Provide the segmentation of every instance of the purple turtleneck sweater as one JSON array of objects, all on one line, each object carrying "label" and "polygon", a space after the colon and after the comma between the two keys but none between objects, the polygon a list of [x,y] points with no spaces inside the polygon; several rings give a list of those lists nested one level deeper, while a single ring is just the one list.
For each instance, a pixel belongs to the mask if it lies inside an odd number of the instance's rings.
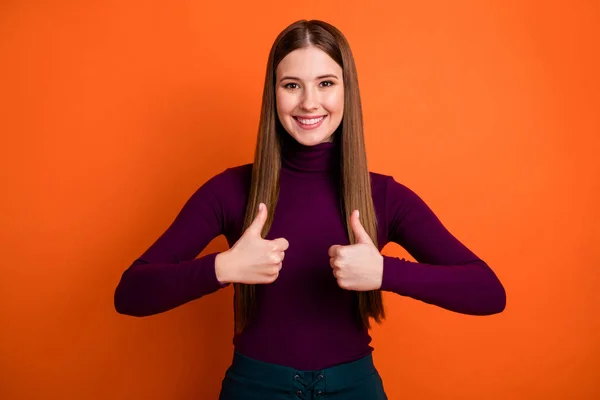
[{"label": "purple turtleneck sweater", "polygon": [[[339,147],[333,142],[304,147],[286,134],[283,147],[279,197],[272,226],[265,239],[285,238],[290,242],[278,279],[270,284],[258,285],[257,296],[259,307],[255,318],[243,332],[233,338],[235,350],[249,357],[302,370],[316,370],[361,358],[373,350],[368,330],[357,326],[353,293],[338,286],[329,263],[328,249],[333,244],[349,245],[343,214],[339,207]],[[389,241],[401,245],[417,262],[385,255],[381,290],[408,297],[460,313],[475,315],[500,313],[505,307],[506,295],[502,284],[489,266],[452,235],[420,197],[390,176],[370,172],[373,199],[378,223],[377,237],[380,251]],[[251,176],[251,163],[227,169],[202,184],[185,204],[168,229],[123,273],[114,296],[116,310],[120,313],[135,316],[146,316],[166,311],[226,287],[217,280],[215,272],[215,253],[196,258],[211,240],[223,233],[231,247],[241,235]]]}]

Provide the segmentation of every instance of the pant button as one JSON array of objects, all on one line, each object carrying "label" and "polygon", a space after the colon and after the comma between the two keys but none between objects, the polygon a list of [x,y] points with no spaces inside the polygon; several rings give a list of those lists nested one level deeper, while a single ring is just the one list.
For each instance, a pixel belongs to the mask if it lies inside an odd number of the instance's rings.
[{"label": "pant button", "polygon": [[303,392],[302,391],[298,391],[295,393],[299,396],[303,394]]}]

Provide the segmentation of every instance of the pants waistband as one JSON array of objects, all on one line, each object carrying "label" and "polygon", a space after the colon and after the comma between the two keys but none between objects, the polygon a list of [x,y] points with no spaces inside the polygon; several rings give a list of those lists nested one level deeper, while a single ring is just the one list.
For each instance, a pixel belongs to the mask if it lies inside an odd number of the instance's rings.
[{"label": "pants waistband", "polygon": [[358,381],[375,373],[376,369],[373,362],[372,354],[369,354],[358,360],[342,364],[319,370],[306,371],[271,363],[265,362],[248,357],[234,350],[233,361],[230,368],[232,372],[260,382],[266,382],[283,387],[292,384],[296,381],[307,382],[314,382],[322,380],[329,387],[340,387]]}]

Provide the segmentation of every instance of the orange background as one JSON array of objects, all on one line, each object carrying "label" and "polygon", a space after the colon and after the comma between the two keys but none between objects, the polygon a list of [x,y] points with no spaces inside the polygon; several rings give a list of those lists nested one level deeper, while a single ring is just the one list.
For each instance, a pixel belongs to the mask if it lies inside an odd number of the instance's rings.
[{"label": "orange background", "polygon": [[[362,93],[370,170],[390,174],[420,194],[455,235],[491,265],[505,285],[509,299],[504,313],[486,318],[463,315],[387,293],[388,321],[374,330],[375,359],[391,399],[600,399],[599,246],[600,163],[599,4],[591,1],[554,2],[406,1],[208,2],[173,0],[161,2],[132,1],[78,2],[3,2],[0,8],[0,123],[2,160],[0,318],[0,395],[1,399],[215,399],[231,356],[232,296],[231,287],[163,314],[139,319],[116,314],[112,296],[121,274],[169,225],[186,200],[208,178],[228,167],[252,161],[266,61],[270,47],[280,29],[299,18],[321,18],[339,27],[349,39],[356,59]],[[383,253],[405,257],[404,249],[390,244]],[[220,236],[203,253],[227,248]]]}]

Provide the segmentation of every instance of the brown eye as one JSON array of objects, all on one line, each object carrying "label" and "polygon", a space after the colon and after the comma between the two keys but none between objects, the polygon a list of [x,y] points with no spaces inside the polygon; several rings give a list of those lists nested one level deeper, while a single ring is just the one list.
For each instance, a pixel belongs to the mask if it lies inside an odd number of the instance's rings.
[{"label": "brown eye", "polygon": [[294,89],[297,87],[290,87],[290,85],[294,85],[297,86],[297,84],[295,83],[288,83],[283,86],[283,87],[287,89]]},{"label": "brown eye", "polygon": [[333,85],[335,84],[331,81],[324,81],[320,83],[323,84],[321,85],[326,84],[324,87],[334,86]]}]

